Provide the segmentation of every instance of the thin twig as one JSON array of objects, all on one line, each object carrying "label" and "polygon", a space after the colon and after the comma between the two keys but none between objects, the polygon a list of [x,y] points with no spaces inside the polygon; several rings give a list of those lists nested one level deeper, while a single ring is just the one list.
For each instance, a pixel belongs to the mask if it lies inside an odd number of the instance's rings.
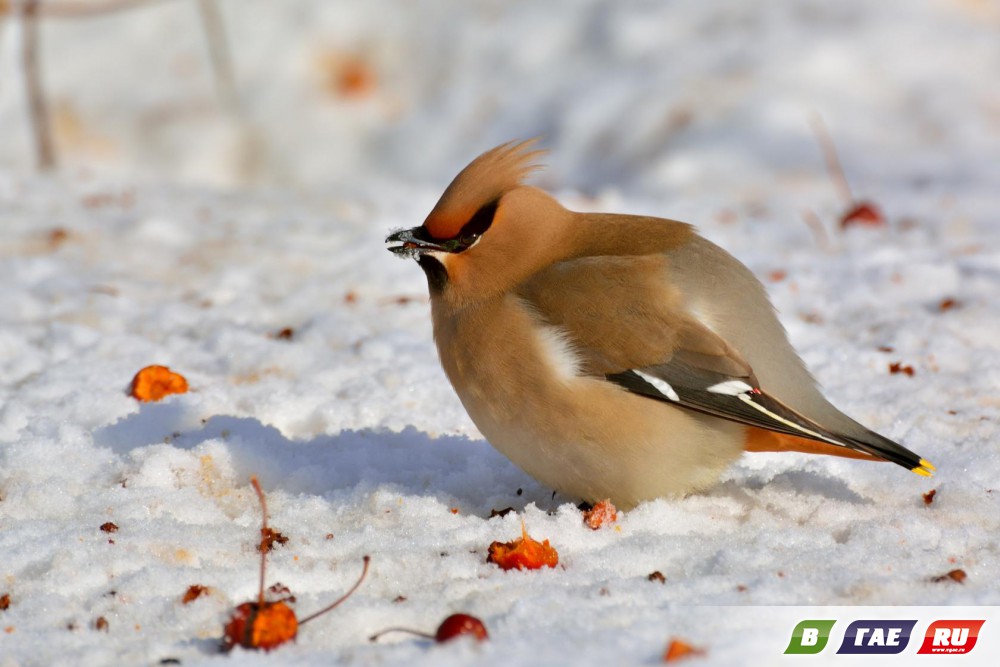
[{"label": "thin twig", "polygon": [[809,119],[823,153],[829,175],[843,200],[849,205],[853,203],[854,199],[843,168],[838,156],[835,145],[822,118],[818,113],[814,113]]},{"label": "thin twig", "polygon": [[[0,53],[3,53],[3,40],[5,35],[4,24],[8,12],[8,8],[5,4],[6,0],[0,0]],[[0,94],[2,94],[2,85],[0,85]],[[2,84],[1,80],[0,84]]]},{"label": "thin twig", "polygon": [[802,216],[805,222],[812,232],[819,247],[824,251],[829,251],[831,247],[829,236],[826,231],[821,220],[817,214],[809,208],[802,211]]},{"label": "thin twig", "polygon": [[234,113],[238,111],[234,71],[232,60],[223,22],[216,0],[198,0],[199,8],[208,46],[210,59],[214,76],[216,91],[221,103],[227,112]]},{"label": "thin twig", "polygon": [[41,80],[38,50],[40,41],[38,19],[39,0],[28,0],[21,5],[23,33],[22,44],[22,61],[29,112],[35,144],[36,159],[39,169],[44,171],[51,170],[55,165],[55,154],[50,131],[48,110]]},{"label": "thin twig", "polygon": [[[261,507],[263,516],[261,532],[262,540],[267,533],[267,521],[268,515],[267,510],[266,499],[256,476],[251,476],[251,483],[258,497]],[[265,603],[264,591],[265,585],[266,557],[267,549],[261,548],[259,544],[258,549],[261,553],[260,576],[259,589],[258,608],[263,608]]]},{"label": "thin twig", "polygon": [[399,632],[403,632],[434,641],[435,635],[406,627],[393,626],[393,627],[386,628],[368,637],[370,642],[376,642],[383,636],[390,633]]},{"label": "thin twig", "polygon": [[[95,0],[86,3],[80,2],[63,2],[47,0],[36,9],[37,15],[42,18],[71,19],[98,16],[147,5],[162,3],[169,0]],[[38,0],[9,0],[5,6],[0,2],[0,14],[17,11],[23,12],[27,6],[32,4],[39,5]]]},{"label": "thin twig", "polygon": [[369,568],[370,556],[366,555],[363,558],[363,569],[359,578],[353,586],[340,598],[326,607],[298,621],[298,625],[301,626],[310,621],[330,611],[338,606],[351,596],[358,588],[362,583],[365,578]]}]

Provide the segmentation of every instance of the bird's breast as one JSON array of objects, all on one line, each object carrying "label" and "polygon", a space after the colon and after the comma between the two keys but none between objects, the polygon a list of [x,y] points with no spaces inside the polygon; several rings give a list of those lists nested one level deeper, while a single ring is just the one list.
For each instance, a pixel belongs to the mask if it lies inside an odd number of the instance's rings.
[{"label": "bird's breast", "polygon": [[580,380],[580,363],[567,337],[562,331],[543,322],[517,296],[507,295],[489,302],[464,308],[458,311],[448,311],[439,304],[433,307],[435,340],[444,371],[470,414],[481,430],[484,423],[508,424],[521,421],[543,407],[555,407],[570,389],[569,385]]}]

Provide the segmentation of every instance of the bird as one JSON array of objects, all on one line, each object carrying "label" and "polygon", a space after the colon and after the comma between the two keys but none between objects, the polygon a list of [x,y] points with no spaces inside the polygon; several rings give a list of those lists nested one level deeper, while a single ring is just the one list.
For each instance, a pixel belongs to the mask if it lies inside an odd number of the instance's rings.
[{"label": "bird", "polygon": [[481,154],[458,173],[420,226],[393,231],[386,239],[387,249],[399,257],[414,259],[427,278],[435,344],[443,370],[476,427],[493,446],[529,475],[556,492],[591,503],[607,499],[622,509],[660,497],[680,497],[707,489],[745,452],[801,452],[896,463],[923,477],[934,474],[933,464],[845,415],[826,399],[790,343],[761,282],[740,261],[681,221],[648,216],[571,211],[542,189],[524,183],[544,153],[533,140],[505,143]]}]

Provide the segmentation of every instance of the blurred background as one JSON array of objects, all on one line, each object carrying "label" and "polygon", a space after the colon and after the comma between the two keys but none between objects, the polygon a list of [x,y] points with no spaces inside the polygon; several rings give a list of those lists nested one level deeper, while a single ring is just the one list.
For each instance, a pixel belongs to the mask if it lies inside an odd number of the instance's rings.
[{"label": "blurred background", "polygon": [[[629,193],[704,197],[723,189],[731,200],[755,201],[776,187],[826,176],[810,116],[823,115],[853,183],[876,197],[881,191],[942,190],[1000,182],[1000,4],[993,0],[813,0],[746,2],[567,0],[542,3],[511,0],[369,0],[361,2],[327,0],[41,0],[37,8],[38,67],[57,164],[65,172],[214,186],[346,187],[373,178],[442,185],[475,154],[502,141],[539,135],[552,151],[543,184],[557,183],[593,195],[608,187]],[[0,170],[31,171],[36,163],[23,65],[25,0],[0,0]],[[211,12],[220,19],[213,38]]]},{"label": "blurred background", "polygon": [[[2,618],[0,664],[218,664],[214,643],[231,608],[256,591],[258,506],[247,478],[260,475],[275,521],[293,540],[270,555],[269,574],[301,595],[301,610],[318,609],[350,587],[363,554],[377,554],[370,579],[341,611],[271,659],[302,665],[654,664],[670,633],[710,650],[706,664],[766,663],[786,646],[791,628],[764,611],[738,617],[718,604],[996,604],[1000,491],[1000,356],[1000,0],[0,0],[0,597],[11,594]],[[939,465],[933,480],[858,462],[774,454],[746,457],[703,495],[648,504],[628,514],[621,532],[584,529],[577,509],[530,479],[489,446],[472,424],[437,362],[423,272],[384,250],[388,230],[420,224],[452,177],[477,154],[503,141],[540,135],[549,168],[531,177],[571,208],[667,216],[691,222],[760,276],[804,360],[839,408]],[[558,546],[566,568],[532,581],[485,571],[485,546],[517,534],[516,516],[489,520],[492,508],[525,509],[532,532]],[[413,640],[371,645],[370,633],[394,625],[421,626],[458,610],[484,617],[496,644],[445,653]],[[129,393],[130,379],[150,364],[169,366],[189,382],[189,392],[141,406]],[[180,598],[194,582],[213,590],[189,607]],[[122,530],[113,539],[99,526],[111,521]]]}]

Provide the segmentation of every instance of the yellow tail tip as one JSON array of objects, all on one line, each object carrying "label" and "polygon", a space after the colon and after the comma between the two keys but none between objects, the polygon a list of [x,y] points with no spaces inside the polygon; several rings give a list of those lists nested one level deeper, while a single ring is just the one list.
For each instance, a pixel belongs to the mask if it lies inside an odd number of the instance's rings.
[{"label": "yellow tail tip", "polygon": [[936,467],[928,461],[921,459],[918,467],[911,469],[912,472],[921,476],[928,477],[933,476]]}]

